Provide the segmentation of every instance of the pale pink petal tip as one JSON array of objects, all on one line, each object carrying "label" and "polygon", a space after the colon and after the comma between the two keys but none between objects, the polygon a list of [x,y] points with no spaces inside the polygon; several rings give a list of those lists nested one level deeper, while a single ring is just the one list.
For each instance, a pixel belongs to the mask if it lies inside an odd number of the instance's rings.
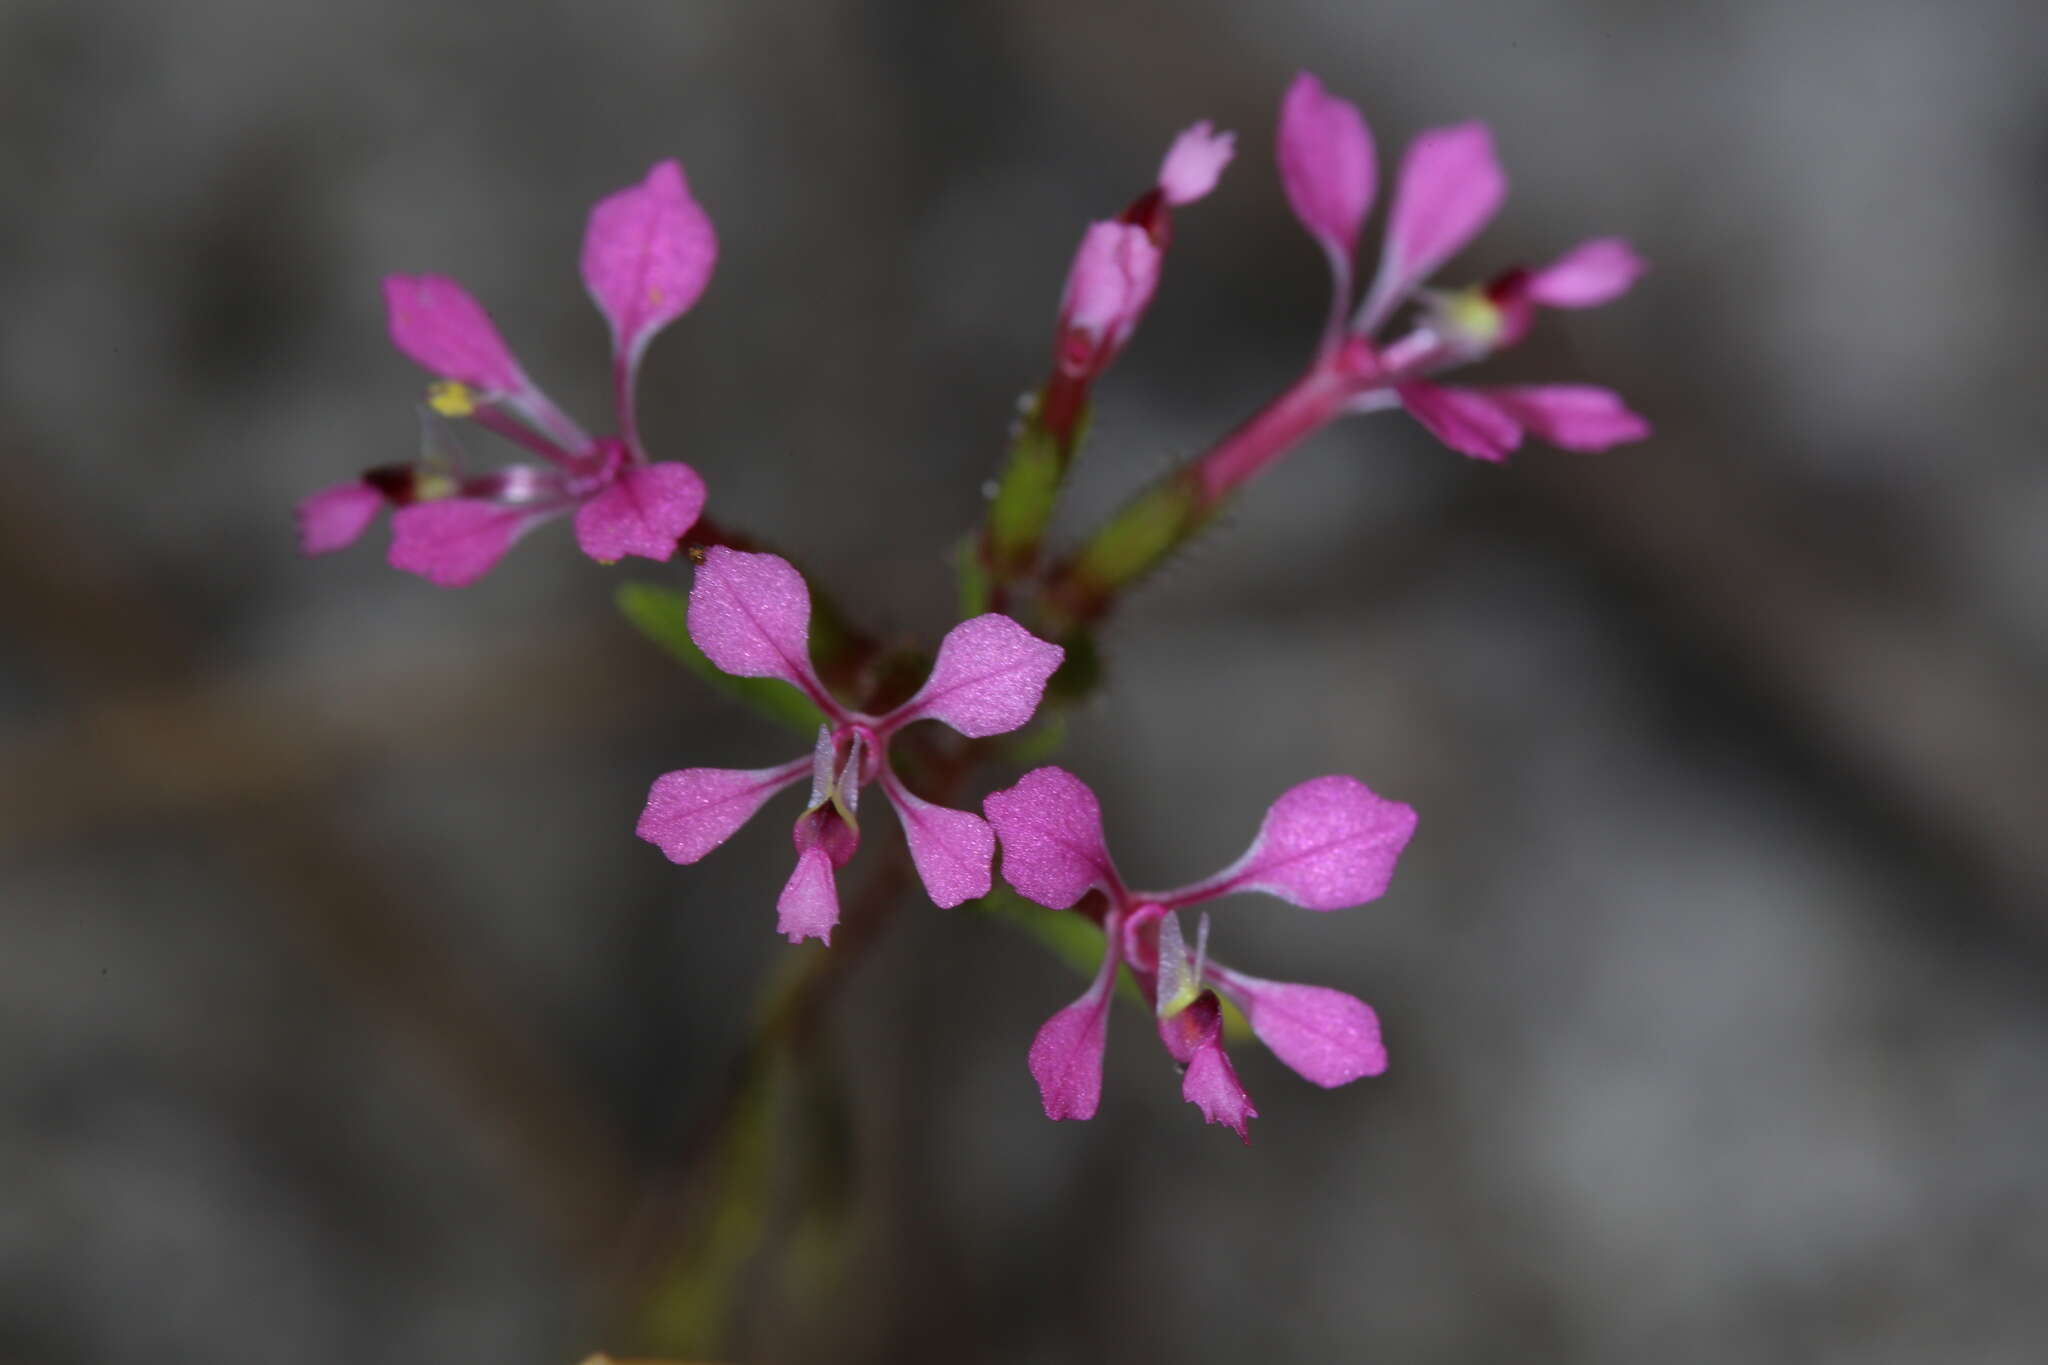
[{"label": "pale pink petal tip", "polygon": [[971,739],[1011,732],[1028,723],[1041,701],[1047,682],[1064,657],[1064,649],[1039,639],[1006,615],[990,613],[959,623],[944,637],[930,676],[917,694],[896,714],[897,724],[914,719],[937,719]]},{"label": "pale pink petal tip", "polygon": [[301,549],[307,555],[325,554],[345,548],[360,537],[384,505],[384,497],[376,490],[358,481],[322,490],[303,499],[296,507],[295,514]]},{"label": "pale pink petal tip", "polygon": [[691,196],[679,163],[669,159],[655,165],[642,182],[608,195],[591,210],[580,260],[587,289],[610,323],[617,353],[634,358],[658,330],[693,306],[709,281],[717,256],[716,235],[708,216]]},{"label": "pale pink petal tip", "polygon": [[930,898],[941,908],[950,908],[989,894],[995,841],[990,825],[974,813],[937,805],[914,795],[891,775],[885,777],[885,791],[897,811],[916,868]]},{"label": "pale pink petal tip", "polygon": [[687,628],[692,639],[718,669],[735,676],[777,677],[809,689],[813,676],[808,653],[810,601],[806,585],[796,569],[778,556],[713,546],[697,570],[687,616]]},{"label": "pale pink petal tip", "polygon": [[391,275],[383,280],[389,333],[395,347],[435,376],[456,380],[486,394],[518,393],[528,387],[523,373],[482,306],[451,278],[435,275]]},{"label": "pale pink petal tip", "polygon": [[1262,891],[1308,909],[1324,911],[1356,906],[1382,895],[1417,822],[1413,809],[1404,804],[1379,797],[1355,778],[1337,775],[1313,779],[1288,790],[1269,808],[1250,850],[1215,881],[1213,895],[1228,891]]},{"label": "pale pink petal tip", "polygon": [[1155,291],[1159,275],[1161,253],[1144,229],[1131,224],[1106,221],[1094,223],[1087,229],[1069,271],[1061,312],[1063,326],[1120,347],[1133,331]]},{"label": "pale pink petal tip", "polygon": [[692,468],[677,461],[627,467],[607,488],[583,504],[576,514],[574,526],[580,548],[591,558],[608,564],[630,554],[665,561],[673,556],[679,539],[695,524],[705,502],[705,485]]},{"label": "pale pink petal tip", "polygon": [[1395,201],[1390,215],[1383,265],[1373,291],[1372,320],[1376,321],[1471,240],[1490,221],[1506,198],[1507,184],[1489,129],[1482,122],[1469,123],[1427,130],[1417,136],[1404,154]]},{"label": "pale pink petal tip", "polygon": [[1029,1049],[1028,1067],[1039,1087],[1046,1116],[1054,1120],[1090,1120],[1098,1110],[1101,1092],[1109,992],[1093,991],[1051,1016],[1037,1033]]},{"label": "pale pink petal tip", "polygon": [[1378,1018],[1367,1004],[1343,992],[1318,986],[1263,981],[1218,969],[1214,973],[1220,987],[1242,1007],[1257,1037],[1286,1065],[1314,1084],[1328,1088],[1385,1072],[1387,1061]]},{"label": "pale pink petal tip", "polygon": [[1554,308],[1583,308],[1601,305],[1623,294],[1648,267],[1624,239],[1611,237],[1586,241],[1531,275],[1523,290],[1531,302]]},{"label": "pale pink petal tip", "polygon": [[1234,156],[1235,133],[1215,133],[1211,123],[1205,120],[1190,127],[1177,136],[1161,164],[1157,184],[1166,201],[1173,206],[1189,204],[1212,192],[1222,173]]},{"label": "pale pink petal tip", "polygon": [[1373,201],[1377,171],[1374,144],[1366,122],[1356,105],[1328,94],[1314,75],[1300,73],[1284,96],[1278,132],[1277,157],[1285,194],[1299,221],[1346,270],[1356,250],[1360,229]]},{"label": "pale pink petal tip", "polygon": [[420,575],[442,587],[463,587],[483,577],[535,521],[531,513],[479,500],[458,498],[421,503],[398,509],[392,517],[393,538],[387,560],[393,567]]},{"label": "pale pink petal tip", "polygon": [[1477,459],[1500,462],[1519,447],[1522,437],[1521,425],[1511,411],[1493,395],[1471,389],[1438,385],[1420,379],[1396,385],[1396,391],[1404,407],[1436,438],[1455,451]]},{"label": "pale pink petal tip", "polygon": [[1006,881],[1027,899],[1052,909],[1068,909],[1093,887],[1108,885],[1115,878],[1103,837],[1099,803],[1090,789],[1070,772],[1049,765],[1028,773],[1012,788],[990,794],[983,807],[1003,847],[1002,873]]},{"label": "pale pink petal tip", "polygon": [[688,865],[701,859],[736,833],[773,795],[803,778],[808,761],[760,770],[688,769],[665,774],[654,782],[636,828],[637,836],[659,847],[672,862]]},{"label": "pale pink petal tip", "polygon": [[1651,432],[1650,422],[1628,409],[1619,395],[1600,386],[1559,384],[1555,385],[1515,386],[1488,390],[1486,395],[1516,422],[1547,443],[1568,450],[1594,452],[1646,438]]},{"label": "pale pink petal tip", "polygon": [[824,846],[814,846],[801,853],[794,871],[780,894],[777,904],[778,918],[777,930],[795,944],[813,936],[829,943],[831,930],[837,925],[839,911],[832,858]]}]

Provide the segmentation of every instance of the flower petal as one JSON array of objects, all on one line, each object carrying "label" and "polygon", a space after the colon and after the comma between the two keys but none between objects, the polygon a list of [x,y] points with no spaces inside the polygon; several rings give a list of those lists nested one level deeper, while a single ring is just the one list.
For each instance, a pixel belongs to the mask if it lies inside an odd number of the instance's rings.
[{"label": "flower petal", "polygon": [[703,481],[691,467],[678,461],[627,466],[609,486],[584,503],[574,518],[578,542],[588,557],[608,564],[630,554],[665,561],[673,557],[679,539],[696,523],[706,497]]},{"label": "flower petal", "polygon": [[396,510],[392,519],[393,539],[387,556],[391,566],[420,575],[442,587],[464,587],[483,577],[527,530],[559,513],[560,509],[536,510],[517,506],[509,507],[477,499],[453,498],[419,503]]},{"label": "flower petal", "polygon": [[697,570],[687,616],[687,628],[694,643],[720,670],[735,676],[780,678],[797,686],[835,720],[845,714],[817,680],[808,655],[810,600],[806,585],[795,568],[778,556],[713,546]]},{"label": "flower petal", "polygon": [[1472,239],[1497,212],[1507,193],[1506,177],[1499,164],[1490,130],[1480,122],[1426,130],[1415,138],[1404,155],[1379,272],[1354,329],[1369,334],[1427,277]]},{"label": "flower petal", "polygon": [[1191,203],[1209,194],[1234,155],[1235,133],[1215,133],[1211,122],[1204,120],[1193,125],[1178,135],[1162,162],[1157,179],[1158,187],[1169,205],[1179,206]]},{"label": "flower petal", "polygon": [[1091,1119],[1099,1109],[1107,1017],[1118,959],[1119,927],[1113,910],[1105,922],[1105,952],[1096,976],[1083,996],[1050,1017],[1041,1027],[1029,1048],[1028,1067],[1039,1087],[1046,1116],[1052,1120]]},{"label": "flower petal", "polygon": [[1003,847],[1002,873],[1010,885],[1029,900],[1052,909],[1068,909],[1092,888],[1114,889],[1119,883],[1103,839],[1100,808],[1096,797],[1086,785],[1064,769],[1049,765],[1030,772],[1009,789],[989,794],[983,807]]},{"label": "flower petal", "polygon": [[373,487],[358,481],[332,487],[308,496],[296,506],[295,516],[302,553],[309,555],[325,554],[345,548],[361,536],[385,504],[384,496]]},{"label": "flower petal", "polygon": [[1212,965],[1209,974],[1246,1015],[1256,1036],[1285,1064],[1311,1082],[1330,1089],[1361,1077],[1379,1075],[1386,1069],[1387,1059],[1377,1016],[1367,1004],[1343,992],[1318,986],[1268,981]]},{"label": "flower petal", "polygon": [[990,825],[976,814],[927,802],[908,790],[883,761],[880,778],[885,793],[897,812],[917,871],[932,901],[941,908],[949,908],[989,894],[995,841]]},{"label": "flower petal", "polygon": [[823,846],[814,846],[800,853],[795,869],[779,896],[777,930],[795,944],[811,937],[819,938],[829,944],[831,930],[838,923],[839,908],[832,860]]},{"label": "flower petal", "polygon": [[1410,380],[1396,386],[1396,393],[1407,410],[1437,439],[1455,451],[1476,458],[1499,463],[1518,447],[1522,438],[1521,427],[1505,406],[1479,390],[1438,385],[1425,380]]},{"label": "flower petal", "polygon": [[754,770],[696,768],[666,773],[654,781],[635,830],[638,837],[657,845],[674,864],[690,864],[703,858],[741,828],[774,795],[804,778],[812,764],[807,758],[776,767]]},{"label": "flower petal", "polygon": [[1615,445],[1645,439],[1652,431],[1646,419],[1628,409],[1619,395],[1600,386],[1559,384],[1494,388],[1482,391],[1490,400],[1535,436],[1559,448],[1577,451],[1603,451]]},{"label": "flower petal", "polygon": [[1408,805],[1379,797],[1354,777],[1335,775],[1309,780],[1287,791],[1271,805],[1249,850],[1230,867],[1201,883],[1153,899],[1172,910],[1228,893],[1262,891],[1307,909],[1326,911],[1359,905],[1382,895],[1416,824],[1415,812]]},{"label": "flower petal", "polygon": [[399,350],[434,375],[452,379],[492,396],[522,392],[531,386],[482,306],[454,280],[439,275],[390,275],[383,280],[390,338]]},{"label": "flower petal", "polygon": [[1550,264],[1532,273],[1522,287],[1524,296],[1534,303],[1555,308],[1583,308],[1601,305],[1623,294],[1648,267],[1623,238],[1610,237],[1590,240],[1575,247]]},{"label": "flower petal", "polygon": [[1284,96],[1277,137],[1277,159],[1285,193],[1298,220],[1324,246],[1346,289],[1362,226],[1374,198],[1377,169],[1374,143],[1367,125],[1356,105],[1328,94],[1316,77],[1305,72],[1298,75]]},{"label": "flower petal", "polygon": [[690,194],[680,163],[668,159],[654,166],[642,182],[604,197],[591,211],[582,248],[581,269],[591,297],[610,322],[616,354],[632,365],[656,332],[694,305],[709,281],[717,256],[717,238],[708,216]]},{"label": "flower petal", "polygon": [[920,719],[936,719],[972,739],[1010,732],[1028,723],[1040,703],[1047,682],[1064,657],[1064,649],[1039,639],[1006,615],[991,612],[953,626],[942,642],[931,673],[917,694],[883,721],[885,732]]},{"label": "flower petal", "polygon": [[1230,1127],[1248,1144],[1247,1120],[1258,1116],[1223,1047],[1221,1008],[1214,991],[1204,991],[1188,1008],[1158,1022],[1161,1037],[1170,1054],[1183,1066],[1183,1098],[1197,1106],[1208,1123]]}]

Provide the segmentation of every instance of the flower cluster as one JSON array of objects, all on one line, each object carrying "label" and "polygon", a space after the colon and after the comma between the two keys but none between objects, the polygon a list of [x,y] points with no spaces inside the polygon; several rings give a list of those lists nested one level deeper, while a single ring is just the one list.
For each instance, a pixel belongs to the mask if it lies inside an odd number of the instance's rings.
[{"label": "flower cluster", "polygon": [[1208,917],[1203,915],[1195,949],[1189,952],[1177,912],[1231,894],[1259,891],[1311,910],[1327,911],[1359,905],[1382,895],[1416,824],[1412,808],[1376,795],[1355,778],[1331,775],[1300,784],[1274,801],[1250,847],[1239,859],[1213,876],[1174,890],[1147,893],[1126,887],[1106,847],[1098,800],[1084,783],[1060,767],[1043,767],[986,799],[985,809],[1003,845],[1003,876],[1021,895],[1048,908],[1068,910],[1094,891],[1106,944],[1100,968],[1084,995],[1049,1018],[1030,1047],[1029,1061],[1049,1119],[1090,1119],[1099,1103],[1108,1009],[1119,962],[1128,968],[1154,1012],[1165,1049],[1183,1068],[1183,1096],[1206,1117],[1247,1137],[1246,1121],[1257,1115],[1224,1050],[1219,992],[1242,1008],[1255,1034],[1287,1065],[1315,1084],[1330,1088],[1386,1069],[1377,1016],[1363,1001],[1329,988],[1271,981],[1228,969],[1207,957]]},{"label": "flower cluster", "polygon": [[[1071,650],[1085,666],[1062,673],[1062,701],[1085,692],[1093,628],[1114,600],[1201,527],[1228,496],[1338,416],[1401,407],[1453,450],[1498,462],[1530,433],[1564,448],[1593,451],[1646,436],[1649,426],[1609,390],[1583,384],[1457,387],[1442,376],[1521,341],[1541,309],[1590,308],[1623,294],[1644,266],[1619,238],[1593,238],[1538,269],[1513,268],[1478,286],[1436,291],[1428,280],[1494,216],[1507,192],[1488,129],[1474,122],[1423,132],[1402,156],[1377,269],[1360,297],[1352,272],[1378,182],[1374,141],[1361,113],[1304,73],[1285,93],[1276,156],[1287,202],[1329,259],[1333,295],[1320,346],[1303,376],[1214,446],[1142,493],[1057,566],[1039,557],[1061,482],[1086,430],[1091,389],[1131,341],[1158,288],[1176,209],[1211,194],[1236,151],[1234,135],[1197,122],[1174,139],[1152,183],[1120,214],[1085,229],[1062,288],[1051,374],[1024,406],[982,535],[961,558],[966,618],[947,632],[914,692],[916,654],[887,655],[896,668],[821,670],[811,656],[811,590],[794,565],[704,521],[705,485],[689,465],[650,457],[635,421],[635,382],[648,343],[702,295],[718,255],[713,227],[672,160],[596,204],[580,259],[586,288],[611,327],[614,432],[591,437],[529,380],[480,304],[442,275],[390,276],[384,286],[392,342],[430,372],[427,454],[312,495],[297,508],[303,549],[322,554],[355,542],[382,508],[393,507],[390,563],[452,588],[477,581],[531,528],[568,515],[584,553],[607,564],[630,554],[667,562],[688,537],[696,570],[680,633],[718,671],[793,687],[820,723],[810,752],[766,768],[680,768],[654,780],[636,832],[678,864],[695,863],[726,841],[780,792],[809,780],[809,797],[792,828],[796,862],[777,900],[777,930],[793,941],[830,938],[842,919],[836,875],[857,853],[861,791],[879,784],[902,829],[910,861],[934,904],[954,907],[989,895],[999,843],[1003,878],[1025,899],[1099,923],[1105,947],[1090,986],[1040,1028],[1027,1057],[1050,1119],[1089,1119],[1099,1106],[1108,1014],[1118,973],[1129,972],[1204,1119],[1244,1135],[1256,1112],[1223,1045],[1226,1000],[1285,1065],[1325,1088],[1381,1072],[1387,1063],[1374,1010],[1337,989],[1255,978],[1209,958],[1207,912],[1190,944],[1179,913],[1236,893],[1259,892],[1317,912],[1355,906],[1381,896],[1415,827],[1415,812],[1345,775],[1314,778],[1280,796],[1244,855],[1214,876],[1170,891],[1132,891],[1109,856],[1095,794],[1064,768],[1042,766],[984,800],[984,815],[948,804],[994,738],[1030,724]],[[453,422],[468,420],[539,461],[470,471],[451,449]],[[998,610],[1016,600],[1039,633]]]},{"label": "flower cluster", "polygon": [[453,280],[437,275],[387,277],[384,287],[390,337],[400,351],[437,377],[427,399],[434,417],[471,420],[543,460],[476,475],[458,468],[440,443],[416,465],[386,466],[305,499],[298,510],[302,547],[310,554],[342,549],[358,538],[386,503],[395,507],[390,563],[448,588],[470,584],[486,574],[522,535],[542,523],[573,512],[577,543],[592,558],[607,563],[629,554],[667,561],[698,518],[705,500],[705,485],[690,465],[650,460],[638,432],[634,401],[639,362],[655,334],[694,305],[709,281],[718,250],[711,221],[691,195],[678,162],[656,164],[642,182],[600,200],[590,214],[580,261],[586,288],[610,325],[616,429],[610,436],[590,437],[529,379],[480,304]]}]

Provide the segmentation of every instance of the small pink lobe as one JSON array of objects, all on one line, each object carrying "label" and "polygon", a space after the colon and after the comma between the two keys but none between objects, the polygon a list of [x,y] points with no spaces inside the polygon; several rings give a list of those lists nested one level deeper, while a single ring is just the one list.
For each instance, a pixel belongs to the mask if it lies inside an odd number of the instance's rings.
[{"label": "small pink lobe", "polygon": [[1483,123],[1473,122],[1424,131],[1415,138],[1404,155],[1380,274],[1373,291],[1375,321],[1395,305],[1467,243],[1492,219],[1507,195],[1506,177],[1498,162],[1491,133]]},{"label": "small pink lobe", "polygon": [[1026,774],[1014,787],[988,795],[983,807],[1003,847],[1002,871],[1006,881],[1027,899],[1052,909],[1068,909],[1093,887],[1112,885],[1115,877],[1103,839],[1099,802],[1089,788],[1069,772],[1049,765]]},{"label": "small pink lobe", "polygon": [[353,482],[322,490],[303,499],[294,510],[302,553],[312,555],[330,553],[347,547],[360,537],[385,504],[382,494],[362,482]]},{"label": "small pink lobe", "polygon": [[1220,1006],[1214,993],[1205,991],[1193,1004],[1176,1016],[1161,1021],[1160,1032],[1170,1054],[1184,1065],[1183,1098],[1198,1107],[1206,1122],[1232,1128],[1248,1145],[1247,1121],[1258,1116],[1223,1047]]},{"label": "small pink lobe", "polygon": [[1405,408],[1439,441],[1463,455],[1492,462],[1501,462],[1519,446],[1522,438],[1521,426],[1506,407],[1487,394],[1471,389],[1438,385],[1425,380],[1412,380],[1396,385],[1396,392]]},{"label": "small pink lobe", "polygon": [[989,894],[995,839],[988,823],[975,814],[934,804],[913,794],[884,767],[884,790],[897,812],[916,868],[929,896],[939,908],[949,908]]},{"label": "small pink lobe", "polygon": [[[1287,791],[1269,808],[1251,848],[1238,862],[1205,885],[1204,897],[1238,891],[1260,891],[1312,910],[1327,911],[1363,904],[1382,895],[1415,828],[1415,812],[1407,805],[1379,797],[1355,778],[1339,775],[1312,779]],[[1172,905],[1191,904],[1188,893],[1175,893]]]},{"label": "small pink lobe", "polygon": [[1562,384],[1495,388],[1483,392],[1514,421],[1549,444],[1567,450],[1594,452],[1646,438],[1652,431],[1648,421],[1628,409],[1619,395],[1600,386]]},{"label": "small pink lobe", "polygon": [[1210,973],[1224,992],[1242,1007],[1256,1035],[1281,1061],[1309,1081],[1330,1089],[1361,1077],[1379,1075],[1386,1069],[1387,1058],[1376,1013],[1365,1003],[1341,991],[1316,986],[1266,981],[1215,967]]},{"label": "small pink lobe", "polygon": [[665,562],[673,556],[678,541],[695,524],[705,501],[705,484],[690,466],[677,461],[625,467],[611,484],[584,503],[576,514],[574,526],[580,548],[592,559],[609,563],[631,554]]},{"label": "small pink lobe", "polygon": [[456,498],[415,504],[395,511],[392,520],[393,539],[387,559],[393,567],[418,574],[441,587],[468,586],[485,575],[536,520],[531,512],[473,499]]},{"label": "small pink lobe", "polygon": [[1028,723],[1040,703],[1047,682],[1064,657],[1063,649],[1039,639],[1006,615],[990,613],[959,623],[944,637],[930,676],[917,694],[889,719],[892,726],[919,719],[937,719],[969,738],[981,738],[1013,731]]},{"label": "small pink lobe", "polygon": [[777,902],[778,918],[777,930],[795,944],[813,936],[829,943],[831,931],[838,921],[839,910],[832,859],[824,847],[816,846],[803,851]]},{"label": "small pink lobe", "polygon": [[454,280],[438,275],[392,275],[383,279],[389,334],[396,348],[432,374],[461,382],[488,395],[518,393],[529,387],[523,373],[482,306]]},{"label": "small pink lobe", "polygon": [[1235,134],[1228,132],[1215,134],[1212,124],[1205,120],[1190,127],[1178,135],[1162,162],[1157,181],[1159,189],[1170,205],[1182,207],[1211,193],[1234,154]]},{"label": "small pink lobe", "polygon": [[1375,195],[1376,155],[1369,128],[1356,105],[1328,94],[1314,75],[1299,73],[1283,99],[1277,139],[1277,157],[1285,193],[1296,216],[1338,264],[1341,278],[1348,278],[1349,264],[1355,254],[1361,227]]},{"label": "small pink lobe", "polygon": [[1577,246],[1547,266],[1533,273],[1523,288],[1524,296],[1534,303],[1555,308],[1588,308],[1606,303],[1626,292],[1647,268],[1646,264],[1621,237],[1593,239]]},{"label": "small pink lobe", "polygon": [[590,212],[580,263],[587,289],[611,325],[616,352],[631,363],[660,329],[693,306],[709,281],[717,256],[717,238],[708,216],[691,195],[679,163],[669,159],[654,166],[642,182],[604,197]]},{"label": "small pink lobe", "polygon": [[692,640],[719,669],[734,676],[782,678],[804,689],[815,700],[823,694],[808,657],[809,595],[802,577],[788,562],[773,554],[749,553],[714,545],[697,571],[686,622]]},{"label": "small pink lobe", "polygon": [[1067,278],[1061,313],[1062,325],[1114,350],[1121,347],[1133,332],[1157,287],[1161,260],[1160,250],[1141,226],[1112,221],[1090,224],[1076,253]]},{"label": "small pink lobe", "polygon": [[773,795],[803,778],[811,764],[807,761],[760,770],[689,769],[664,774],[654,782],[636,828],[637,836],[658,846],[673,863],[690,864],[703,858],[741,828]]}]

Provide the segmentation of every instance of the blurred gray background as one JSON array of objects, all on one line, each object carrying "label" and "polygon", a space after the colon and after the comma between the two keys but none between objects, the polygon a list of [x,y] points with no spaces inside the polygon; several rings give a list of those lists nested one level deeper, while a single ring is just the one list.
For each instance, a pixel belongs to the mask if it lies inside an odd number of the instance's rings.
[{"label": "blurred gray background", "polygon": [[1141,189],[1173,131],[1200,116],[1241,131],[1239,162],[1180,228],[1158,304],[1104,393],[1074,512],[1097,510],[1243,416],[1303,363],[1322,313],[1323,264],[1279,194],[1269,149],[1279,92],[1304,65],[1365,107],[1387,165],[1417,127],[1480,116],[1497,129],[1515,193],[1454,278],[1622,232],[1656,267],[1622,304],[1550,320],[1497,374],[1610,383],[1659,424],[1653,442],[1591,458],[1529,447],[1506,469],[1460,460],[1394,415],[1349,423],[1314,440],[1119,622],[1111,685],[1061,759],[1098,786],[1124,868],[1141,884],[1190,880],[1235,855],[1273,795],[1310,774],[1349,771],[1421,810],[1420,835],[1382,903],[1326,918],[1246,900],[1218,913],[1215,951],[1256,973],[1346,987],[1380,1007],[1394,1064],[1386,1077],[1323,1094],[1249,1047],[1238,1066],[1261,1111],[1250,1150],[1197,1121],[1135,1010],[1114,1019],[1104,1111],[1092,1124],[1045,1123],[1022,1058],[1076,977],[1007,924],[909,906],[828,1021],[827,1064],[847,1090],[856,1269],[816,1293],[749,1292],[734,1355],[800,1361],[2038,1361],[2048,1349],[2048,461],[2046,20],[2020,0],[1384,3],[399,3],[395,0],[5,0],[0,16],[0,1358],[10,1365],[241,1360],[554,1363],[636,1344],[614,1294],[622,1233],[673,1173],[784,947],[771,928],[788,836],[774,811],[697,869],[675,869],[631,833],[649,779],[670,767],[774,762],[791,742],[705,692],[611,614],[615,582],[551,527],[475,589],[447,594],[382,566],[382,538],[322,562],[296,556],[288,510],[302,493],[414,451],[420,375],[384,343],[377,277],[395,269],[459,275],[558,399],[595,421],[605,402],[603,331],[574,273],[588,203],[676,154],[724,239],[710,292],[650,353],[642,405],[651,442],[705,474],[717,514],[789,546],[875,629],[935,635],[950,619],[949,546],[974,517],[1016,395],[1042,376],[1060,280],[1080,228]]}]

